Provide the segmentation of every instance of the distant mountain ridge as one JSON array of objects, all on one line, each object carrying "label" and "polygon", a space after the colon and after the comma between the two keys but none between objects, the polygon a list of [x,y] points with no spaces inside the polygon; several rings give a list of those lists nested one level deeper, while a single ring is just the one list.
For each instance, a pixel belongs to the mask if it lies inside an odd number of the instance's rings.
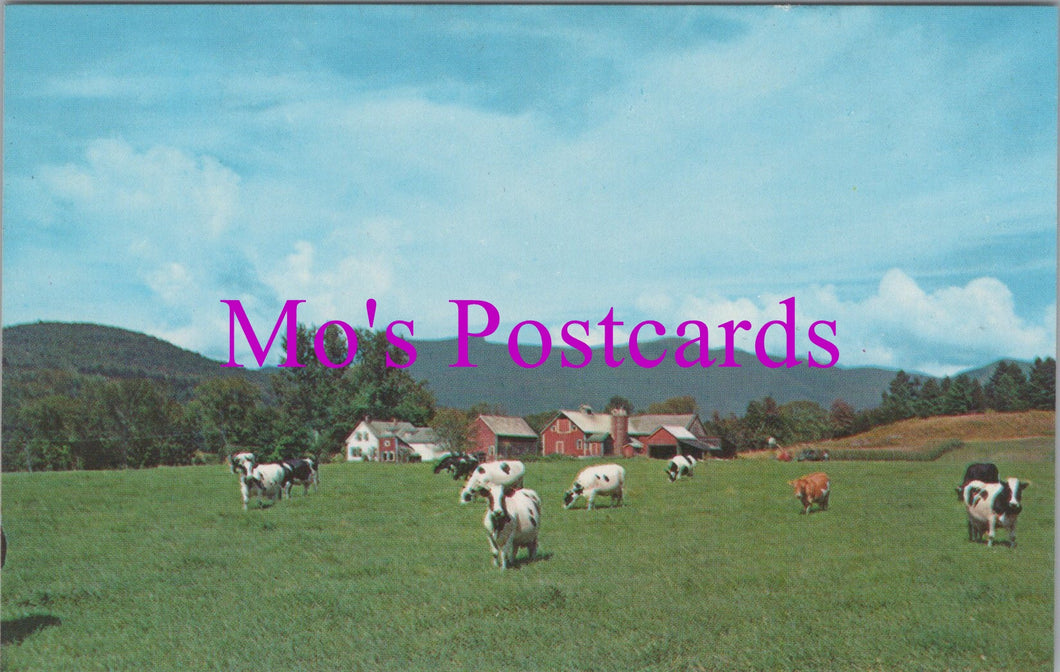
[{"label": "distant mountain ridge", "polygon": [[[667,348],[668,356],[657,368],[643,368],[628,360],[620,367],[607,367],[602,348],[595,348],[590,363],[582,369],[562,368],[558,350],[540,367],[526,370],[513,362],[506,345],[473,340],[468,355],[475,368],[450,367],[457,359],[456,339],[412,341],[418,356],[409,370],[415,379],[427,380],[440,405],[464,409],[481,402],[494,404],[513,414],[524,415],[585,404],[601,410],[614,395],[626,397],[639,409],[674,396],[694,396],[704,418],[713,412],[742,414],[749,401],[771,395],[780,403],[808,399],[828,408],[835,399],[842,399],[859,409],[876,407],[896,371],[874,367],[811,369],[804,364],[791,368],[767,369],[752,355],[738,350],[734,355],[739,367],[680,368],[673,359],[673,350],[684,341],[669,338],[641,345],[645,356],[654,357]],[[274,368],[225,369],[221,363],[149,335],[109,326],[79,323],[40,322],[3,328],[3,363],[5,375],[39,369],[55,369],[114,378],[143,377],[173,381],[186,390],[207,378],[240,373],[265,386]],[[996,362],[968,373],[984,381],[994,369]],[[541,348],[520,347],[525,361],[537,361]],[[615,358],[629,357],[628,348],[615,347]],[[712,351],[711,356],[722,360],[722,353]],[[582,355],[569,353],[579,363]]]}]

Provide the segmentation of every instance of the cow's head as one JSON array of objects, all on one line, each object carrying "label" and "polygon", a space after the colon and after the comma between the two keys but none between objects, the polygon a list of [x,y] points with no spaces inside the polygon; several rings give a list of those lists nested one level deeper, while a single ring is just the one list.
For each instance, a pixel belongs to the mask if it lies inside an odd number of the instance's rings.
[{"label": "cow's head", "polygon": [[482,495],[481,489],[489,484],[485,469],[479,465],[469,476],[460,495],[460,503],[465,504],[470,503],[474,499],[476,495]]},{"label": "cow's head", "polygon": [[1025,482],[1021,482],[1018,478],[1010,477],[1004,483],[1002,488],[995,497],[992,509],[999,514],[1018,515],[1022,509],[1022,501],[1021,503],[1022,492],[1030,485]]},{"label": "cow's head", "polygon": [[230,468],[233,473],[242,477],[250,475],[256,465],[256,458],[254,454],[250,452],[239,452],[230,456],[229,460]]},{"label": "cow's head", "polygon": [[800,478],[788,482],[788,484],[793,486],[794,492],[794,496],[801,501],[805,500],[807,493],[807,487],[808,485],[805,479]]},{"label": "cow's head", "polygon": [[491,483],[491,484],[480,486],[477,493],[487,499],[489,508],[489,514],[492,526],[495,532],[499,533],[511,519],[504,502],[511,493],[504,487]]},{"label": "cow's head", "polygon": [[564,507],[568,509],[572,507],[579,496],[582,496],[584,489],[580,482],[575,482],[571,489],[565,492],[564,497]]}]

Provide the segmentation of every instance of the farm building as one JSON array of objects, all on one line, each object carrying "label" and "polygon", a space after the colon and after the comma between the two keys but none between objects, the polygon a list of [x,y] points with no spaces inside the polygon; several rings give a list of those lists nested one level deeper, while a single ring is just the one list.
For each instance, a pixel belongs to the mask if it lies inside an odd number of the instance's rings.
[{"label": "farm building", "polygon": [[486,415],[479,415],[472,425],[471,436],[473,446],[471,452],[483,452],[487,460],[511,458],[536,452],[538,436],[522,417]]},{"label": "farm building", "polygon": [[407,422],[395,420],[381,421],[364,418],[345,439],[346,455],[347,461],[386,461],[391,462],[432,461],[438,459],[448,451],[441,448],[434,430],[428,427],[417,427]]},{"label": "farm building", "polygon": [[596,413],[586,405],[577,411],[563,410],[547,425],[541,436],[543,455],[562,454],[579,457],[611,456],[616,455],[628,456],[640,455],[660,459],[668,459],[679,452],[699,458],[706,456],[727,457],[719,439],[708,437],[698,414],[641,414],[629,416],[621,407],[609,413]]}]

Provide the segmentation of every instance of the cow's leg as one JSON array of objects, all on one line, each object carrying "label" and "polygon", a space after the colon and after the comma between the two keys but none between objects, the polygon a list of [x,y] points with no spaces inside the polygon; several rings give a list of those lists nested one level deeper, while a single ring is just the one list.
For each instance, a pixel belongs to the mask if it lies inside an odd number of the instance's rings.
[{"label": "cow's leg", "polygon": [[490,539],[491,553],[493,557],[493,563],[494,567],[499,567],[500,550],[495,540],[491,534]]},{"label": "cow's leg", "polygon": [[587,510],[593,510],[594,506],[594,502],[596,494],[596,490],[591,490],[588,495],[587,500]]},{"label": "cow's leg", "polygon": [[527,545],[529,560],[532,561],[536,558],[537,548],[537,542],[538,541],[534,540]]},{"label": "cow's leg", "polygon": [[829,503],[829,497],[830,493],[826,490],[821,501],[821,506],[822,510],[827,510]]},{"label": "cow's leg", "polygon": [[988,547],[992,547],[995,539],[996,529],[996,516],[990,516],[989,520],[988,529]]}]

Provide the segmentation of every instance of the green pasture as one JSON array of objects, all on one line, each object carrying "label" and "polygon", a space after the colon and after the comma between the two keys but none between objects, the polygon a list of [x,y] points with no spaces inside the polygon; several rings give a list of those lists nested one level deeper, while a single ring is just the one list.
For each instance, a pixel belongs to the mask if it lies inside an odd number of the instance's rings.
[{"label": "green pasture", "polygon": [[[540,560],[503,572],[493,568],[482,522],[485,504],[458,505],[459,484],[424,465],[326,464],[321,491],[243,512],[236,477],[219,465],[117,472],[3,474],[3,524],[11,546],[2,575],[1,667],[8,670],[455,670],[571,671],[702,670],[824,671],[1053,670],[1054,470],[1052,440],[969,445],[935,462],[869,462],[787,463],[759,460],[701,462],[693,479],[670,484],[658,461],[627,460],[628,492],[624,507],[563,510],[562,495],[584,461],[529,462],[526,483],[544,498]],[[967,542],[965,513],[954,493],[966,460],[996,457],[1003,474],[1030,480],[1016,548]],[[831,508],[804,516],[786,481],[816,468],[829,472],[833,482]]]}]

